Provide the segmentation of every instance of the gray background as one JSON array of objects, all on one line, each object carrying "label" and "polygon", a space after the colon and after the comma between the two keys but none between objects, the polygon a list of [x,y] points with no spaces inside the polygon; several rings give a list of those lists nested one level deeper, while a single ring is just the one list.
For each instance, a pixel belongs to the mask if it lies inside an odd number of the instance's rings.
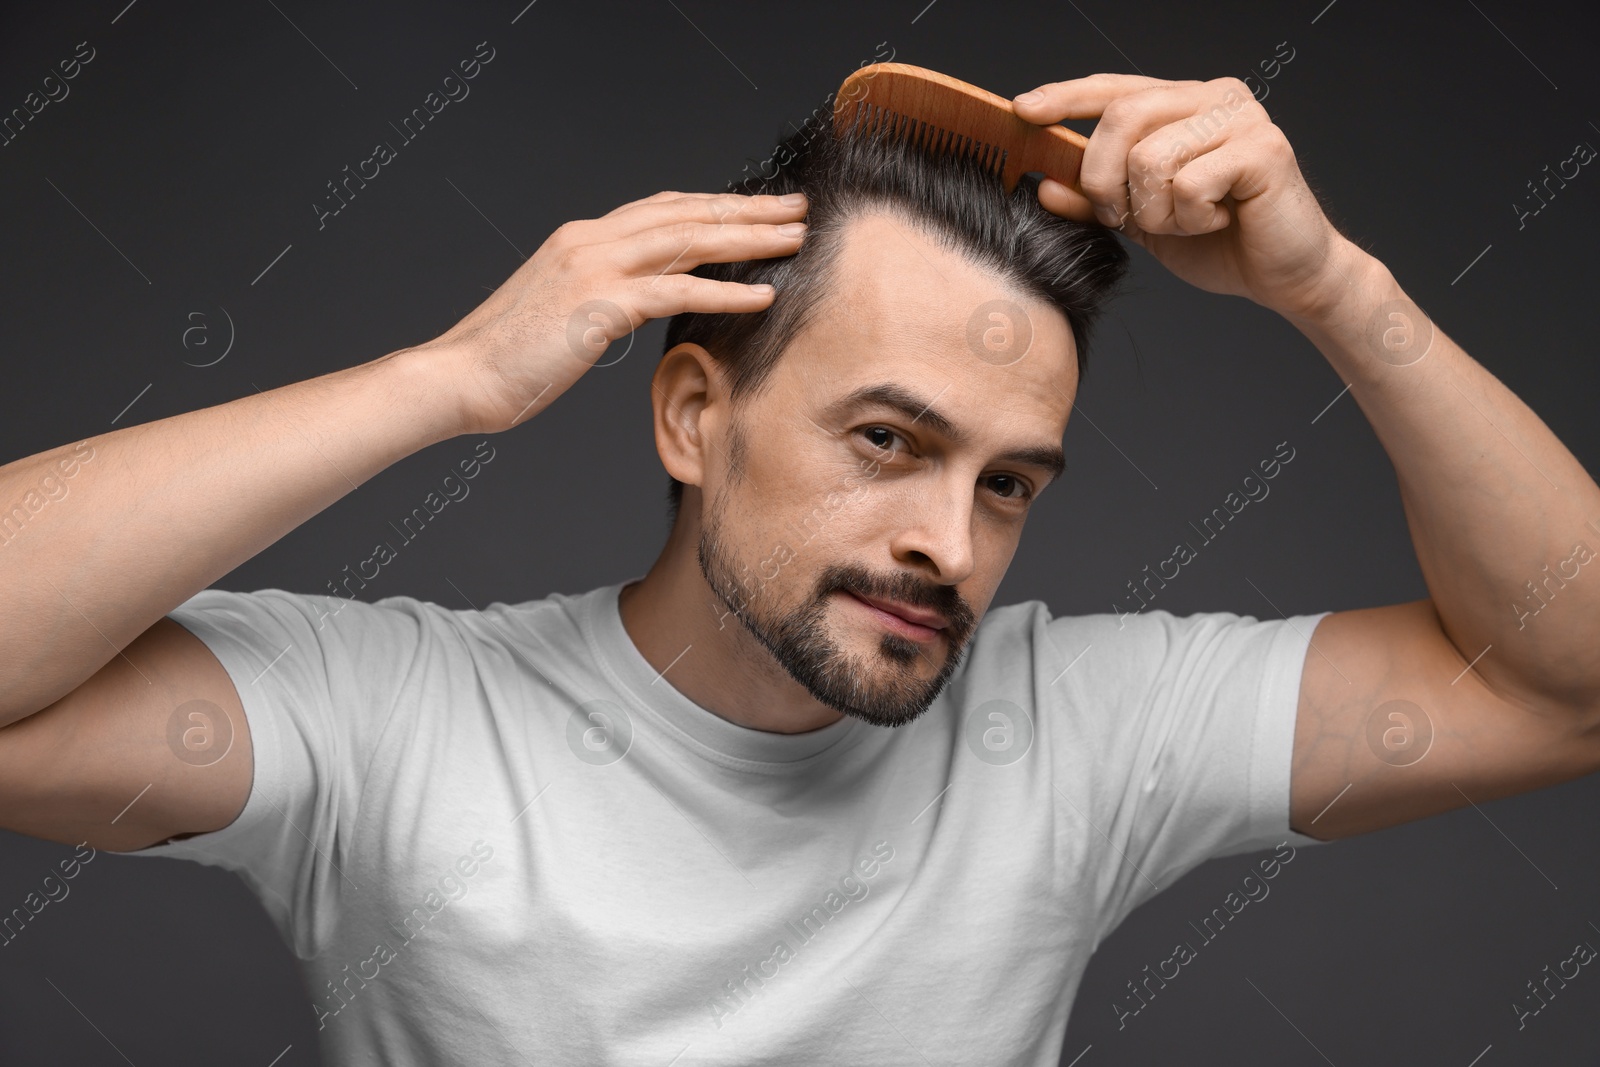
[{"label": "gray background", "polygon": [[[1520,232],[1511,204],[1581,139],[1600,146],[1591,5],[1468,0],[1398,10],[1372,0],[1270,4],[908,2],[757,5],[696,1],[318,5],[292,0],[230,5],[117,1],[6,13],[0,38],[0,111],[9,111],[84,39],[99,53],[0,156],[3,389],[0,461],[345,367],[436,336],[499,285],[554,227],[665,188],[718,190],[886,41],[898,60],[933,67],[1005,94],[1100,69],[1182,78],[1249,74],[1285,40],[1295,51],[1264,99],[1336,220],[1383,261],[1445,330],[1534,408],[1591,471],[1599,454],[1591,322],[1599,175],[1586,169]],[[1594,1063],[1600,978],[1586,970],[1520,1033],[1510,1006],[1528,980],[1600,933],[1600,781],[1588,779],[1300,853],[1253,906],[1119,1033],[1111,1002],[1251,870],[1250,856],[1211,861],[1131,916],[1090,962],[1064,1047],[1063,1062],[1480,1065]],[[1388,460],[1350,397],[1310,342],[1262,308],[1187,288],[1137,248],[1132,286],[1107,318],[1066,442],[1070,471],[1037,508],[996,604],[1041,598],[1058,614],[1107,611],[1130,579],[1286,439],[1297,451],[1271,488],[1162,593],[1157,605],[1179,613],[1223,609],[1263,616],[1386,604],[1425,596]],[[290,956],[241,882],[220,870],[100,854],[0,955],[0,1064],[316,1063],[313,1018]],[[664,326],[651,322],[617,365],[591,373],[536,421],[495,439],[496,461],[363,595],[411,594],[454,606],[514,601],[582,590],[644,572],[664,537],[663,474],[651,442],[647,385]],[[401,462],[228,576],[222,588],[318,591],[473,447],[460,438]],[[482,40],[498,52],[471,86],[320,232],[311,204]],[[68,848],[0,833],[0,911],[20,903]]]}]

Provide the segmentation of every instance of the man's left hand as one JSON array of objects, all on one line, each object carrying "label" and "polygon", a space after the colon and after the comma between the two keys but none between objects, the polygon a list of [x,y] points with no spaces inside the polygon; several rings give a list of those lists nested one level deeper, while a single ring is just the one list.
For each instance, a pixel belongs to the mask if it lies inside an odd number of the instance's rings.
[{"label": "man's left hand", "polygon": [[1086,147],[1076,190],[1047,175],[1040,184],[1039,201],[1050,212],[1082,222],[1097,218],[1141,245],[1180,278],[1208,291],[1243,296],[1291,318],[1313,318],[1335,303],[1354,275],[1344,266],[1362,253],[1329,222],[1302,175],[1287,138],[1239,78],[1169,82],[1143,76],[1105,73],[1039,86],[1040,99],[1013,103],[1016,114],[1032,123],[1048,124],[1071,118],[1098,120]]}]

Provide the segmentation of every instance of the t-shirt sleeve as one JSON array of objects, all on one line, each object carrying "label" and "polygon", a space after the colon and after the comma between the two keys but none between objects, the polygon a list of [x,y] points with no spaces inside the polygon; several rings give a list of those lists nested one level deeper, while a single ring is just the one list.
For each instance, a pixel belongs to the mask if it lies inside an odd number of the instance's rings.
[{"label": "t-shirt sleeve", "polygon": [[302,957],[314,954],[336,920],[340,904],[357,890],[346,871],[356,814],[374,750],[421,651],[427,606],[400,596],[373,604],[331,596],[309,596],[271,589],[250,593],[204,590],[168,614],[216,654],[237,689],[249,728],[254,762],[252,785],[244,808],[234,821],[222,829],[153,845],[128,855],[183,858],[236,871],[255,892],[293,950]]},{"label": "t-shirt sleeve", "polygon": [[1313,631],[1325,612],[1264,620],[1222,611],[1180,616],[1158,609],[1137,614],[1066,617],[1046,622],[1041,663],[1060,676],[1047,689],[1047,708],[1071,727],[1056,734],[1075,749],[1069,762],[1077,773],[1079,820],[1092,812],[1096,832],[1112,849],[1103,872],[1104,936],[1129,912],[1205,860],[1289,843],[1296,847],[1328,843],[1290,829],[1290,781],[1301,674]]}]

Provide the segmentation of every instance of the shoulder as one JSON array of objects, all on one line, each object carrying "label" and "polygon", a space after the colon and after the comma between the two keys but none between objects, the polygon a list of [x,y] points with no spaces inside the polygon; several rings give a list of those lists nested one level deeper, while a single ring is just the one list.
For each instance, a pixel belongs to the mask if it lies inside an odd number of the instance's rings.
[{"label": "shoulder", "polygon": [[991,609],[982,620],[969,645],[974,658],[987,657],[1013,660],[1029,654],[1043,661],[1076,658],[1092,647],[1120,657],[1161,655],[1177,645],[1258,623],[1255,618],[1228,612],[1207,612],[1181,616],[1162,610],[1134,613],[1095,613],[1056,616],[1042,600],[1031,600]]},{"label": "shoulder", "polygon": [[1165,610],[1055,616],[1043,601],[1032,600],[989,610],[971,640],[962,672],[980,684],[1003,677],[1028,676],[1037,694],[1077,692],[1099,696],[1128,691],[1148,692],[1154,687],[1195,684],[1203,677],[1240,670],[1260,672],[1272,664],[1298,662],[1321,614],[1266,620],[1226,610],[1177,615]]},{"label": "shoulder", "polygon": [[321,650],[324,657],[368,653],[381,649],[412,651],[520,646],[533,646],[568,633],[580,641],[581,620],[599,589],[577,594],[552,593],[542,598],[514,603],[497,601],[481,607],[454,608],[418,597],[400,594],[369,602],[331,593],[307,594],[273,587],[247,592],[207,589],[197,593],[168,614],[209,643],[224,641],[268,650],[288,644]]}]

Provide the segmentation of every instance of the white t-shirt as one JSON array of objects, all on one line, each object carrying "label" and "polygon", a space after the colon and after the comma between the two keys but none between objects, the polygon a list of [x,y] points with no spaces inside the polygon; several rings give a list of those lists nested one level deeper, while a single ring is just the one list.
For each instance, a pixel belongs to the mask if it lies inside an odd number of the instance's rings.
[{"label": "white t-shirt", "polygon": [[1304,654],[1320,614],[1261,621],[1228,613],[1059,617],[1038,600],[989,610],[945,690],[921,718],[896,730],[850,719],[791,736],[744,728],[692,703],[645,661],[620,623],[617,585],[469,612],[398,596],[371,604],[278,591],[202,591],[170,615],[216,653],[238,688],[254,743],[254,785],[241,815],[227,828],[133,853],[186,858],[240,872],[301,960],[327,1063],[732,1065],[825,1063],[1055,1065],[1081,975],[1100,941],[1135,907],[1209,857],[1318,841],[1288,828],[1292,742]]}]

